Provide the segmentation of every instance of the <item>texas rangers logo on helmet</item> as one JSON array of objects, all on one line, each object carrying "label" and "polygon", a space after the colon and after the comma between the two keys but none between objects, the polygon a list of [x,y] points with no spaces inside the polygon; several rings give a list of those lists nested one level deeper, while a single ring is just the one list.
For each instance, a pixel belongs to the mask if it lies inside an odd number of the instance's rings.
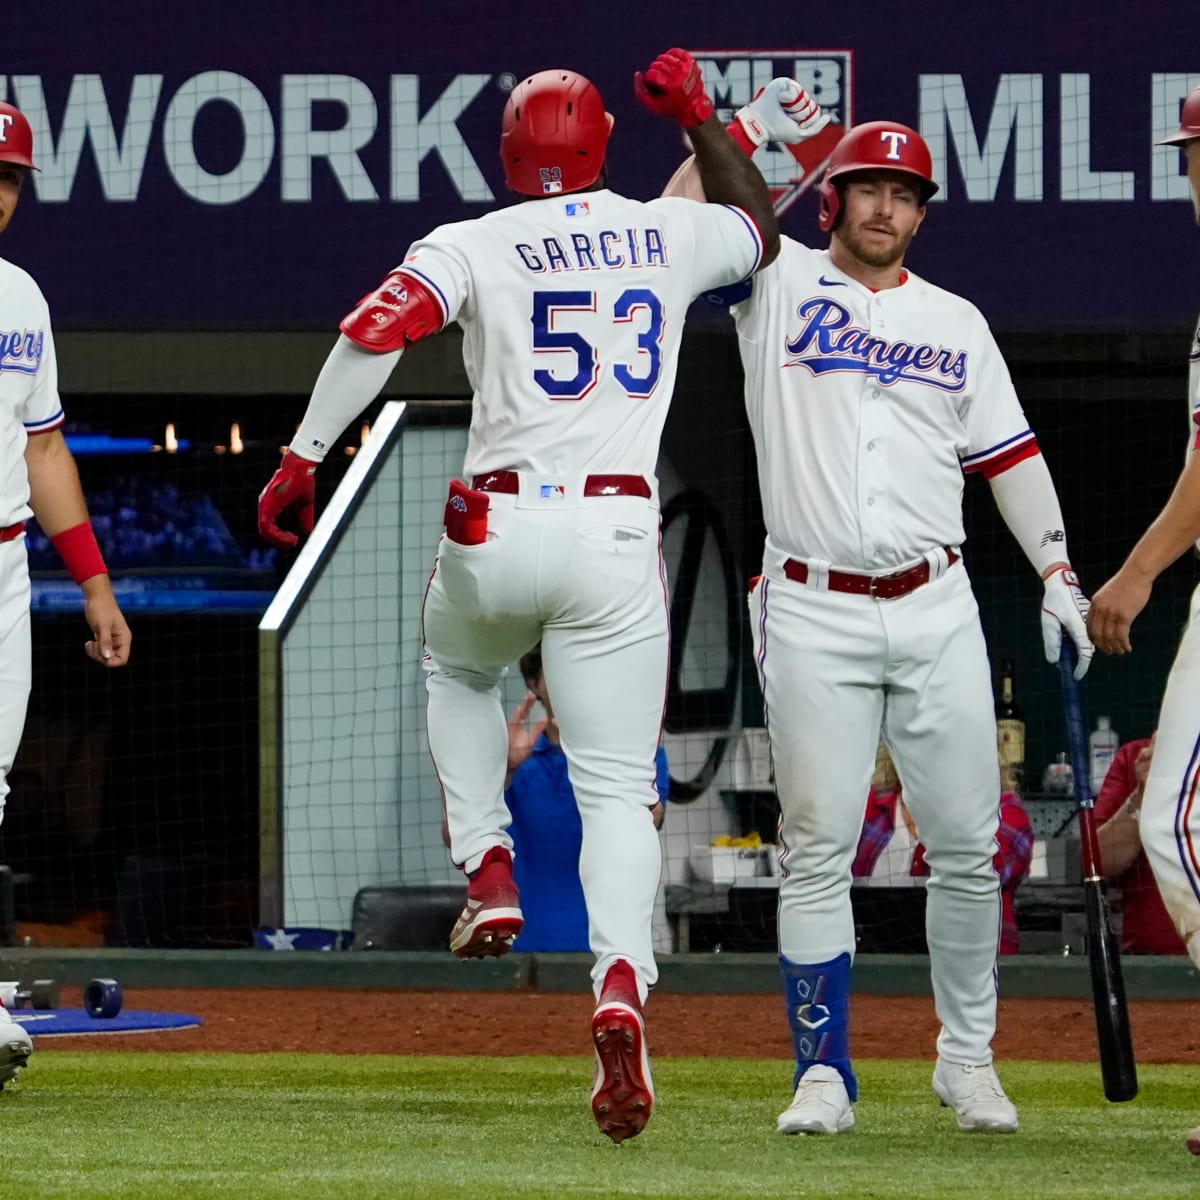
[{"label": "texas rangers logo on helmet", "polygon": [[758,91],[776,77],[794,77],[822,109],[833,114],[833,119],[819,134],[797,145],[766,144],[757,150],[753,159],[766,179],[776,212],[781,215],[805,192],[819,181],[834,147],[853,122],[853,52],[849,50],[779,49],[771,50],[693,50],[706,89],[722,122],[728,124],[737,110],[751,101]]},{"label": "texas rangers logo on helmet", "polygon": [[15,122],[15,117],[8,114],[0,114],[0,143],[7,143],[9,127]]},{"label": "texas rangers logo on helmet", "polygon": [[908,143],[908,134],[895,130],[885,130],[880,132],[880,140],[890,142],[890,148],[887,153],[886,158],[893,161],[901,161],[900,146]]}]

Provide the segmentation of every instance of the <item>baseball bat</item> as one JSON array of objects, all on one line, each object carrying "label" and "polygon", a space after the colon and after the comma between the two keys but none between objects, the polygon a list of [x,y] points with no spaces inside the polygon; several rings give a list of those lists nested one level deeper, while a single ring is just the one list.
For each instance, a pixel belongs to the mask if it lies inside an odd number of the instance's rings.
[{"label": "baseball bat", "polygon": [[1064,635],[1059,668],[1080,831],[1080,847],[1090,971],[1103,1088],[1106,1098],[1113,1103],[1132,1100],[1139,1090],[1118,944],[1114,933],[1105,882],[1102,874],[1089,773],[1086,736],[1079,687],[1073,675],[1077,659],[1075,645]]}]

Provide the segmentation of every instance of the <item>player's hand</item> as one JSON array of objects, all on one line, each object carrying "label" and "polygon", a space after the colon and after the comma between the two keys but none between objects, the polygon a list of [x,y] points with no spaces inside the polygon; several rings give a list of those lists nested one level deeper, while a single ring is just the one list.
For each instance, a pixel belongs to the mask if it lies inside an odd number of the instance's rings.
[{"label": "player's hand", "polygon": [[1122,655],[1131,651],[1130,631],[1133,621],[1148,602],[1151,591],[1151,583],[1122,570],[1101,587],[1095,595],[1088,618],[1088,632],[1099,649],[1108,654]]},{"label": "player's hand", "polygon": [[1136,806],[1140,808],[1141,800],[1151,765],[1154,751],[1156,736],[1156,731],[1146,746],[1142,747],[1135,758],[1133,769],[1137,787],[1135,794],[1137,798]]},{"label": "player's hand", "polygon": [[311,533],[314,525],[315,499],[315,472],[318,464],[288,450],[284,454],[281,464],[260,494],[258,501],[258,529],[261,536],[269,543],[279,548],[293,548],[299,541],[298,535],[279,528],[278,519],[287,509],[294,508],[299,525],[305,534]]},{"label": "player's hand", "polygon": [[644,105],[654,112],[675,121],[685,128],[692,128],[703,123],[714,111],[713,103],[704,90],[700,70],[691,54],[679,48],[673,48],[657,57],[645,73],[635,72],[635,93]]},{"label": "player's hand", "polygon": [[1044,593],[1041,612],[1041,618],[1045,655],[1048,662],[1056,665],[1060,659],[1064,629],[1074,643],[1077,651],[1077,662],[1073,673],[1076,680],[1081,680],[1087,671],[1094,653],[1094,647],[1088,636],[1087,621],[1090,604],[1080,587],[1074,571],[1067,565],[1059,565],[1044,580]]},{"label": "player's hand", "polygon": [[534,692],[528,691],[516,707],[508,723],[508,758],[507,773],[509,777],[530,757],[537,741],[549,724],[548,718],[543,718],[533,722],[531,726],[527,725],[531,710],[538,699]]},{"label": "player's hand", "polygon": [[786,77],[777,77],[757,92],[751,102],[737,111],[734,118],[753,147],[758,147],[769,141],[797,144],[810,138],[825,128],[833,118],[831,113],[823,112],[820,107],[806,92],[796,80]]},{"label": "player's hand", "polygon": [[93,634],[93,639],[85,643],[85,652],[90,659],[107,667],[120,667],[128,662],[131,646],[131,632],[113,594],[109,576],[105,574],[92,577],[83,583],[85,619]]}]

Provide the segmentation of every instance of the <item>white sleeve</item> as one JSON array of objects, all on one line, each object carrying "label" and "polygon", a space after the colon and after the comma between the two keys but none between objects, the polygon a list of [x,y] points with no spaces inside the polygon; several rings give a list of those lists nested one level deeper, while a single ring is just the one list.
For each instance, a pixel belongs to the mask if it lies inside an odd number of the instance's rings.
[{"label": "white sleeve", "polygon": [[763,248],[762,236],[756,224],[746,211],[736,206],[703,203],[681,198],[661,198],[650,203],[651,207],[668,212],[672,221],[685,221],[691,232],[693,274],[692,287],[694,294],[699,295],[745,279],[756,271],[762,262]]},{"label": "white sleeve", "polygon": [[468,223],[464,222],[454,225],[441,226],[411,246],[404,260],[394,269],[410,274],[425,284],[436,298],[442,310],[443,328],[457,319],[463,310],[472,306],[473,285],[468,238],[464,228]]},{"label": "white sleeve", "polygon": [[1001,516],[1040,577],[1053,563],[1070,561],[1066,542],[1060,505],[1048,466],[1042,454],[1038,453],[990,478],[990,485]]},{"label": "white sleeve", "polygon": [[56,355],[48,310],[43,304],[43,327],[33,336],[34,342],[23,346],[23,356],[18,361],[22,370],[28,370],[31,362],[36,363],[33,384],[25,398],[20,411],[20,418],[28,434],[47,433],[63,424],[64,414],[59,393]]},{"label": "white sleeve", "polygon": [[321,461],[347,426],[382,390],[401,355],[400,350],[384,353],[365,350],[342,334],[334,345],[318,377],[301,425],[290,446],[293,452],[308,460]]},{"label": "white sleeve", "polygon": [[979,315],[981,332],[962,367],[970,388],[964,418],[968,444],[960,460],[964,473],[980,472],[988,479],[1038,453],[1036,439],[1020,404],[1007,367],[990,331]]}]

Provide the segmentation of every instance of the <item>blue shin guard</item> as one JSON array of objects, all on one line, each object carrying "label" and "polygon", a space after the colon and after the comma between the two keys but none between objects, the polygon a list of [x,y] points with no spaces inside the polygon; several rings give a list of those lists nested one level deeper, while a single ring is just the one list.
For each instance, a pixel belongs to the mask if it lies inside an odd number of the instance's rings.
[{"label": "blue shin guard", "polygon": [[780,955],[786,1013],[792,1036],[797,1065],[793,1083],[794,1088],[809,1067],[818,1064],[835,1068],[842,1075],[851,1102],[857,1099],[857,1084],[850,1062],[848,1038],[849,989],[851,958],[847,952],[830,961],[813,964],[797,964]]}]

